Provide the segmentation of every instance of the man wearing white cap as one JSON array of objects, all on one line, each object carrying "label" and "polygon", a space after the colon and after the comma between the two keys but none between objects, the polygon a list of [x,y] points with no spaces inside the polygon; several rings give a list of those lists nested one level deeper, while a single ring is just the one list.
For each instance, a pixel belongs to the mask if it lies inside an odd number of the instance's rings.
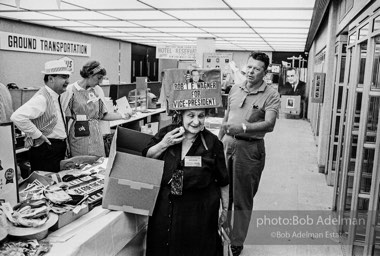
[{"label": "man wearing white cap", "polygon": [[26,134],[25,147],[30,149],[30,162],[32,171],[37,170],[56,172],[60,171],[60,161],[64,159],[66,150],[66,140],[67,136],[65,128],[65,123],[59,97],[65,91],[69,81],[70,72],[66,64],[63,60],[54,60],[45,63],[45,69],[43,72],[45,85],[28,101],[15,111],[11,118],[17,127]]}]

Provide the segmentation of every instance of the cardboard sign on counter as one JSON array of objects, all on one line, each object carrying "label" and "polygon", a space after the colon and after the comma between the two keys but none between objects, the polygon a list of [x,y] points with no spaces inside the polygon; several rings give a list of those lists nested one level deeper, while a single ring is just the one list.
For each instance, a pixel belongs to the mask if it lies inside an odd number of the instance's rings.
[{"label": "cardboard sign on counter", "polygon": [[[118,127],[115,133],[111,147],[110,154],[106,170],[105,181],[105,186],[103,192],[103,200],[102,204],[103,208],[115,210],[120,210],[141,215],[152,215],[159,190],[163,171],[164,161],[143,157],[138,155],[138,149],[146,147],[147,139],[153,136],[134,131],[135,136],[141,138],[137,143],[133,143],[129,140],[125,139],[131,130]],[[136,155],[125,153],[126,148],[130,150],[129,152],[136,152]]]}]

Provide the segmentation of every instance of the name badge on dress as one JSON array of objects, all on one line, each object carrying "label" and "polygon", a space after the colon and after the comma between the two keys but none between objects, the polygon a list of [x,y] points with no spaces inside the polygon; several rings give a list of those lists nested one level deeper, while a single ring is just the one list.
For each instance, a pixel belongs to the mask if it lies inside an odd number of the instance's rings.
[{"label": "name badge on dress", "polygon": [[202,167],[202,160],[201,156],[185,156],[184,161],[184,166],[187,167]]}]

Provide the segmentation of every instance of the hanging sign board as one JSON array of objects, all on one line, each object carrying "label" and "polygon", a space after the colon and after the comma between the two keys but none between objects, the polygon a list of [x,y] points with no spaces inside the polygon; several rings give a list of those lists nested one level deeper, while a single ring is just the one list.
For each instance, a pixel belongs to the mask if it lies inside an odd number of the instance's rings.
[{"label": "hanging sign board", "polygon": [[218,68],[224,70],[227,68],[225,67],[229,68],[229,63],[232,61],[233,53],[204,53],[203,55],[203,59],[204,67],[210,69],[216,69]]},{"label": "hanging sign board", "polygon": [[203,69],[197,69],[201,79],[197,82],[192,82],[191,71],[186,69],[168,69],[163,71],[165,72],[163,82],[164,91],[168,101],[168,110],[200,109],[207,108],[216,108],[222,106],[221,89],[221,73],[220,69],[211,69],[207,70]]},{"label": "hanging sign board", "polygon": [[50,54],[67,55],[76,56],[91,57],[91,45],[86,43],[68,41],[57,39],[39,37],[27,35],[13,33],[7,32],[0,32],[0,50],[16,51],[37,53]]},{"label": "hanging sign board", "polygon": [[311,98],[311,102],[316,103],[323,103],[324,92],[325,80],[325,73],[314,73],[314,77],[312,87]]},{"label": "hanging sign board", "polygon": [[15,158],[14,137],[14,128],[13,123],[0,123],[0,136],[1,140],[0,155],[0,203],[5,202],[9,202],[13,206],[18,203],[18,183],[16,164]]},{"label": "hanging sign board", "polygon": [[156,58],[159,59],[176,59],[181,60],[179,59],[194,60],[196,59],[196,55],[197,49],[196,51],[196,46],[190,45],[185,45],[181,46],[175,45],[162,45],[156,47]]}]

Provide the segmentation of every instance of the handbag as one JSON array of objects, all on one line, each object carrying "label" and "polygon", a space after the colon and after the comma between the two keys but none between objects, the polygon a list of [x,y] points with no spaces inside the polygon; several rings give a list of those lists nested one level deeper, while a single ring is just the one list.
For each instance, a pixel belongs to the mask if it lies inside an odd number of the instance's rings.
[{"label": "handbag", "polygon": [[231,248],[231,242],[224,228],[221,226],[218,231],[218,232],[220,236],[223,249],[223,256],[233,256]]},{"label": "handbag", "polygon": [[89,121],[76,121],[74,125],[75,138],[76,137],[86,137],[90,135],[89,125]]}]

